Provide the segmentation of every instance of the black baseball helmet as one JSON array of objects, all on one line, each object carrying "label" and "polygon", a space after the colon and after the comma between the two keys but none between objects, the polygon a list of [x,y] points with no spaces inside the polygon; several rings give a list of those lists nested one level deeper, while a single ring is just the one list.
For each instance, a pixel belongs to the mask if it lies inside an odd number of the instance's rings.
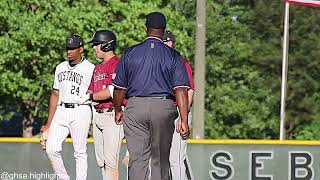
[{"label": "black baseball helmet", "polygon": [[171,42],[175,43],[175,37],[171,31],[166,31],[163,36],[163,42],[173,41]]},{"label": "black baseball helmet", "polygon": [[114,33],[112,31],[108,30],[97,30],[93,35],[92,39],[87,43],[92,43],[93,47],[94,46],[101,44],[102,44],[100,49],[105,52],[112,51],[114,51],[116,47],[116,37]]}]

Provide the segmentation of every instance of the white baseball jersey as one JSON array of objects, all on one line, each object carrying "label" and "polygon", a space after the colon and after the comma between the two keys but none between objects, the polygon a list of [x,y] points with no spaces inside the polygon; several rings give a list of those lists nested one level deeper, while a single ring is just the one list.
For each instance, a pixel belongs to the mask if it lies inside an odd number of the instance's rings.
[{"label": "white baseball jersey", "polygon": [[59,91],[59,99],[57,108],[55,112],[50,126],[46,148],[46,152],[51,162],[53,169],[59,180],[70,180],[70,177],[65,169],[61,154],[62,149],[62,145],[64,141],[70,133],[73,140],[74,151],[74,155],[76,162],[76,180],[86,180],[87,174],[87,143],[87,138],[92,115],[91,109],[89,105],[78,105],[70,107],[66,107],[60,104],[61,102],[66,103],[77,103],[78,98],[86,94],[92,77],[93,71],[95,66],[90,62],[83,58],[80,63],[72,67],[70,66],[68,61],[60,63],[56,68],[53,88]]},{"label": "white baseball jersey", "polygon": [[84,58],[83,58],[82,62],[74,66],[70,66],[68,61],[65,61],[61,63],[56,67],[55,76],[53,87],[54,89],[59,90],[59,99],[58,104],[62,103],[60,102],[67,103],[76,103],[78,98],[85,95],[87,91],[90,84],[93,72],[95,65],[90,62]]}]

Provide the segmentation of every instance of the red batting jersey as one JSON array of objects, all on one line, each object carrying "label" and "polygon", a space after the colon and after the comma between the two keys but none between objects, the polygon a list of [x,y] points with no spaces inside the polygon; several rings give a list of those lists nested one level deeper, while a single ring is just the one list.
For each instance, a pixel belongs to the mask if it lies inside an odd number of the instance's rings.
[{"label": "red batting jersey", "polygon": [[[190,89],[195,90],[193,78],[193,73],[191,65],[187,59],[184,59],[184,63],[186,68],[189,79],[190,87]],[[177,106],[177,104],[178,103],[174,102],[174,105]]]},{"label": "red batting jersey", "polygon": [[184,63],[186,67],[189,79],[190,87],[190,89],[195,90],[193,78],[193,73],[191,65],[187,59],[184,59]]},{"label": "red batting jersey", "polygon": [[[116,56],[114,56],[106,62],[96,65],[94,70],[90,85],[88,89],[88,90],[93,92],[93,93],[103,90],[101,89],[106,89],[111,83],[115,75],[114,73],[116,68],[119,61],[119,58]],[[99,101],[99,103],[96,107],[96,109],[100,109],[113,107],[112,99],[110,97],[109,99],[101,101]]]}]

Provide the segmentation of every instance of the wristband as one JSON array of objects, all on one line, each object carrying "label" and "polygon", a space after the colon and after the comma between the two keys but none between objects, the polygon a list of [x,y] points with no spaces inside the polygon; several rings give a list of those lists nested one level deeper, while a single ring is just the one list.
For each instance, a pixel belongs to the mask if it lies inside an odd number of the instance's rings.
[{"label": "wristband", "polygon": [[95,100],[93,98],[93,94],[92,92],[89,96],[89,100]]},{"label": "wristband", "polygon": [[110,85],[106,88],[108,88],[111,98],[113,98],[114,86],[112,85]]}]

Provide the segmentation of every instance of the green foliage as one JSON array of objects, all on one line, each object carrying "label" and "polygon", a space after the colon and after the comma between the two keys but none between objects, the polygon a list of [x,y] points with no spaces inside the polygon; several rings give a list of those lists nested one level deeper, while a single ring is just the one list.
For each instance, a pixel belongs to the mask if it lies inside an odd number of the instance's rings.
[{"label": "green foliage", "polygon": [[[162,11],[167,17],[168,22],[167,29],[176,34],[177,44],[177,49],[194,64],[196,1],[184,0],[143,0],[139,1],[119,0],[106,1],[102,0],[81,0],[77,1],[63,0],[25,0],[17,1],[3,0],[0,4],[0,45],[1,49],[0,60],[0,97],[2,101],[0,105],[0,120],[10,120],[17,115],[24,119],[23,126],[24,130],[35,125],[35,120],[44,121],[47,115],[47,106],[53,80],[54,67],[63,60],[65,56],[63,44],[68,33],[78,33],[84,37],[85,41],[89,41],[94,31],[101,29],[113,30],[118,37],[118,47],[116,52],[119,56],[125,48],[145,40],[144,27],[145,15],[152,11]],[[206,138],[222,138],[279,139],[279,123],[283,20],[283,7],[279,1],[259,0],[207,0],[206,51],[206,96],[205,103],[206,111],[205,132]],[[290,5],[290,36],[286,125],[288,139],[318,139],[320,135],[320,109],[319,105],[320,99],[320,81],[319,70],[320,43],[319,39],[320,29],[318,13],[320,9]],[[94,62],[98,62],[93,51],[87,44],[85,55]]]},{"label": "green foliage", "polygon": [[[279,134],[280,87],[281,83],[283,18],[283,8],[278,1],[228,1],[208,1],[208,11],[207,20],[207,48],[206,120],[206,137],[211,138],[250,138],[279,139]],[[319,70],[319,24],[318,9],[291,5],[290,10],[290,36],[288,81],[287,92],[286,135],[288,139],[318,139],[320,135],[319,126]]]},{"label": "green foliage", "polygon": [[294,139],[307,140],[316,140],[320,139],[320,133],[319,135],[320,127],[319,117],[316,117],[317,119],[311,122],[303,123],[301,123],[297,128],[296,126],[296,131]]},{"label": "green foliage", "polygon": [[208,2],[208,11],[214,13],[209,13],[207,19],[207,41],[206,58],[207,62],[206,85],[206,132],[206,136],[210,138],[276,138],[278,130],[277,117],[275,113],[277,111],[275,105],[277,99],[271,92],[268,87],[264,87],[260,72],[255,69],[250,60],[254,58],[252,48],[250,43],[251,39],[248,25],[243,21],[247,19],[247,11],[249,10],[246,6],[232,5],[226,1],[221,3]]},{"label": "green foliage", "polygon": [[[318,130],[319,126],[319,85],[320,76],[319,75],[319,54],[320,56],[319,35],[320,31],[318,14],[319,9],[294,5],[290,5],[290,30],[289,49],[288,72],[286,119],[286,134],[288,139],[317,139],[320,134]],[[283,22],[283,6],[279,6],[279,2],[269,1],[258,1],[252,10],[250,15],[250,19],[248,22],[254,41],[252,41],[252,47],[254,51],[254,57],[251,61],[256,66],[255,68],[260,71],[265,83],[264,87],[269,87],[273,94],[277,96],[277,106],[280,106],[280,84],[281,70]]]},{"label": "green foliage", "polygon": [[[168,17],[168,27],[174,32],[181,43],[178,47],[183,54],[190,55],[192,44],[192,36],[186,33],[184,24],[188,24],[187,19],[178,12],[173,10],[170,6],[164,6],[162,1],[123,1],[119,0],[105,1],[91,0],[93,1],[82,0],[78,1],[60,0],[43,0],[17,1],[3,0],[0,5],[1,10],[0,15],[0,45],[1,49],[0,60],[0,95],[3,100],[0,106],[0,120],[7,119],[11,119],[15,113],[21,114],[25,120],[23,129],[32,127],[35,119],[45,120],[47,115],[47,106],[53,80],[54,67],[61,62],[65,57],[64,44],[66,36],[71,33],[77,33],[83,36],[85,41],[89,41],[94,31],[101,29],[108,29],[114,31],[118,39],[118,48],[116,52],[120,55],[123,50],[128,47],[144,40],[145,36],[144,27],[145,15],[153,11],[161,11]],[[93,53],[93,51],[87,44],[85,55],[94,62],[98,62]]]}]

